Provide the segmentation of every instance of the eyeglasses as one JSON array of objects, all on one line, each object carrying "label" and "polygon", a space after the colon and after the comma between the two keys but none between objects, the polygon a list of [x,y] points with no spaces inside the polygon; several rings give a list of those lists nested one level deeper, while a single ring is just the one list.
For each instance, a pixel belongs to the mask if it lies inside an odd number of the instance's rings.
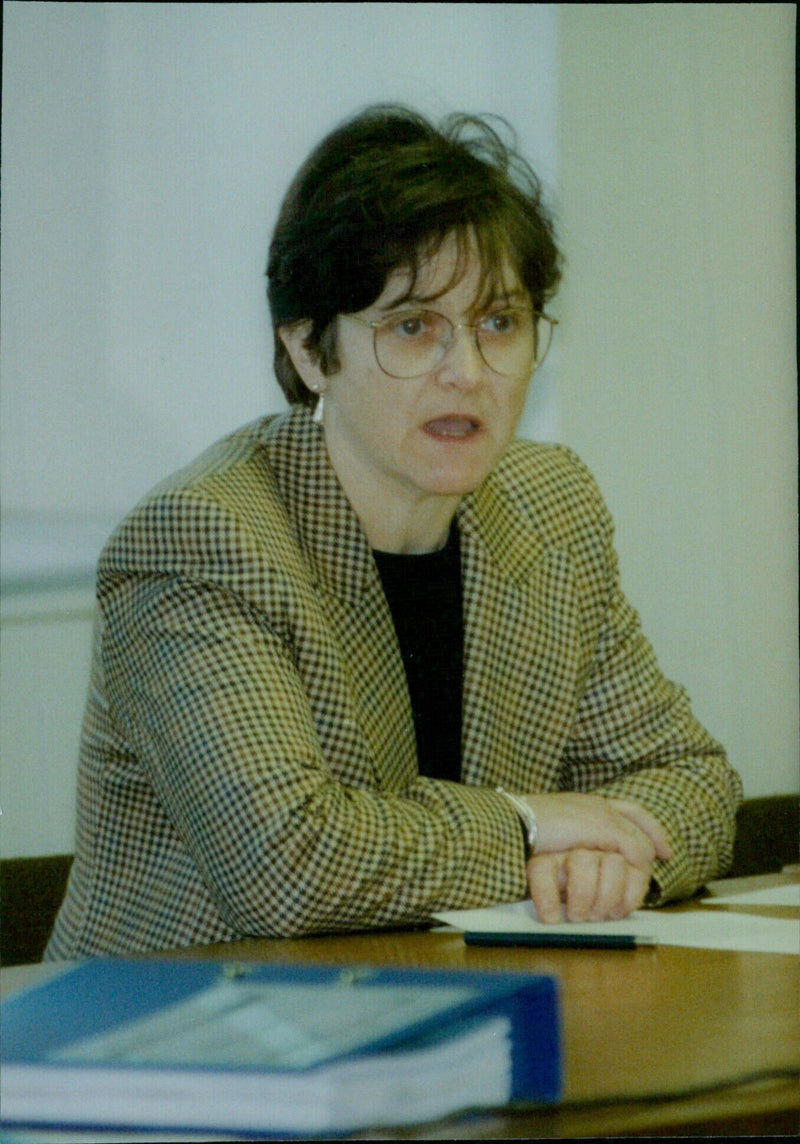
[{"label": "eyeglasses", "polygon": [[427,310],[402,311],[375,321],[369,321],[353,314],[341,315],[372,329],[375,358],[383,372],[396,379],[413,379],[424,375],[436,367],[445,356],[454,338],[456,330],[461,328],[473,331],[475,343],[482,360],[493,371],[503,376],[520,378],[527,377],[542,364],[550,346],[557,319],[527,308],[507,308],[485,314],[475,324],[461,323],[455,324],[438,312]]}]

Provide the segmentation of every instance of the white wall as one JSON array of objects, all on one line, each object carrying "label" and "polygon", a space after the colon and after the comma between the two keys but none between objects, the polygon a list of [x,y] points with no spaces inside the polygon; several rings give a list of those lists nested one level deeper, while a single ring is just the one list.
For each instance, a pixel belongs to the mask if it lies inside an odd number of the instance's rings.
[{"label": "white wall", "polygon": [[0,822],[0,853],[3,857],[72,852],[74,848],[75,792],[79,737],[89,674],[93,604],[91,589],[62,589],[49,592],[28,592],[4,596],[0,645],[0,803],[4,812]]},{"label": "white wall", "polygon": [[569,263],[561,299],[559,409],[562,437],[580,452],[597,476],[615,516],[624,587],[638,608],[665,670],[687,685],[699,715],[726,745],[750,795],[798,790],[797,489],[794,88],[795,6],[768,4],[649,4],[645,5],[566,5],[561,8],[558,111],[561,232]]},{"label": "white wall", "polygon": [[[410,102],[433,116],[456,109],[497,112],[510,119],[546,184],[555,178],[555,5],[324,3],[296,4],[8,3],[4,4],[2,327],[3,638],[2,643],[2,850],[9,855],[72,849],[74,772],[88,666],[92,571],[102,540],[117,518],[153,484],[230,428],[285,404],[273,378],[263,275],[268,242],[283,191],[310,147],[338,121],[370,101]],[[544,375],[530,404],[526,430],[553,436],[552,373]]]},{"label": "white wall", "polygon": [[147,489],[232,427],[286,404],[271,373],[272,352],[263,278],[269,238],[287,182],[312,145],[338,121],[371,101],[409,101],[432,115],[456,109],[497,111],[512,120],[545,179],[553,181],[555,157],[555,5],[313,3],[307,4],[5,3],[3,154],[3,488],[7,530],[6,573],[19,580],[36,560],[35,538],[44,541],[37,564],[53,570],[66,531],[91,542]]},{"label": "white wall", "polygon": [[539,380],[525,432],[567,440],[596,471],[616,518],[624,582],[669,673],[688,684],[698,712],[727,745],[751,795],[797,789],[797,668],[795,591],[793,5],[563,5],[501,5],[479,4],[4,4],[2,315],[4,567],[17,590],[4,596],[2,655],[2,852],[9,856],[71,849],[74,770],[88,667],[91,598],[85,589],[33,591],[48,576],[84,583],[105,527],[151,484],[225,430],[282,402],[271,376],[262,269],[279,196],[296,164],[327,127],[368,100],[402,99],[434,114],[454,108],[498,110],[513,122],[555,200],[569,268],[557,309],[562,322],[548,375]]}]

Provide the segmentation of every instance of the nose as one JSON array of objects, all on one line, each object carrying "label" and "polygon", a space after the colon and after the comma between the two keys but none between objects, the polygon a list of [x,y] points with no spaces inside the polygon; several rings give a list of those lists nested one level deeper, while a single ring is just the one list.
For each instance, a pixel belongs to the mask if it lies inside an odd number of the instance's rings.
[{"label": "nose", "polygon": [[477,345],[474,327],[464,324],[454,326],[452,337],[436,370],[437,379],[441,384],[454,386],[467,390],[472,389],[481,384],[484,378],[486,367]]}]

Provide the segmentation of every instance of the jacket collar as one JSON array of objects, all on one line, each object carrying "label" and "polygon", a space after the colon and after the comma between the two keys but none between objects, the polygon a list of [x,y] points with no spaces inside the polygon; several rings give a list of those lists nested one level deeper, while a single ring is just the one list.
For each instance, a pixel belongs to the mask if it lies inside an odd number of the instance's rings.
[{"label": "jacket collar", "polygon": [[[260,436],[269,456],[271,469],[302,548],[320,585],[343,599],[358,603],[367,589],[376,587],[377,572],[366,535],[329,461],[322,430],[307,408],[296,406],[283,415],[263,421]],[[474,493],[463,498],[457,513],[467,571],[470,565],[470,550],[474,544],[485,550],[500,577],[520,585],[526,581],[544,553],[544,546],[529,517],[515,503],[514,489],[506,485],[507,456]]]},{"label": "jacket collar", "polygon": [[301,406],[295,406],[286,413],[263,423],[261,438],[268,454],[271,471],[299,542],[319,586],[352,603],[358,603],[370,582],[377,574],[365,534],[328,458],[321,426],[313,420],[310,410]]},{"label": "jacket collar", "polygon": [[506,476],[509,454],[507,453],[498,466],[478,488],[462,500],[457,515],[467,558],[467,572],[469,568],[470,540],[484,548],[501,578],[520,586],[527,581],[544,555],[545,546],[529,514],[524,513],[514,500],[520,493],[507,485]]}]

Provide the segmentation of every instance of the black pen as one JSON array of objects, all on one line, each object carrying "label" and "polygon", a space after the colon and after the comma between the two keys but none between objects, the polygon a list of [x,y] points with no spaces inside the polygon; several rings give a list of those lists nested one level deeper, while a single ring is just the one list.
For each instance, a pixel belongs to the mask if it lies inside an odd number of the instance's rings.
[{"label": "black pen", "polygon": [[491,932],[465,931],[464,940],[467,945],[484,946],[520,946],[536,948],[593,949],[632,950],[642,947],[654,947],[657,943],[655,937],[629,934],[624,935],[601,933],[594,934],[585,932],[572,934],[561,932],[548,933],[544,932]]}]

